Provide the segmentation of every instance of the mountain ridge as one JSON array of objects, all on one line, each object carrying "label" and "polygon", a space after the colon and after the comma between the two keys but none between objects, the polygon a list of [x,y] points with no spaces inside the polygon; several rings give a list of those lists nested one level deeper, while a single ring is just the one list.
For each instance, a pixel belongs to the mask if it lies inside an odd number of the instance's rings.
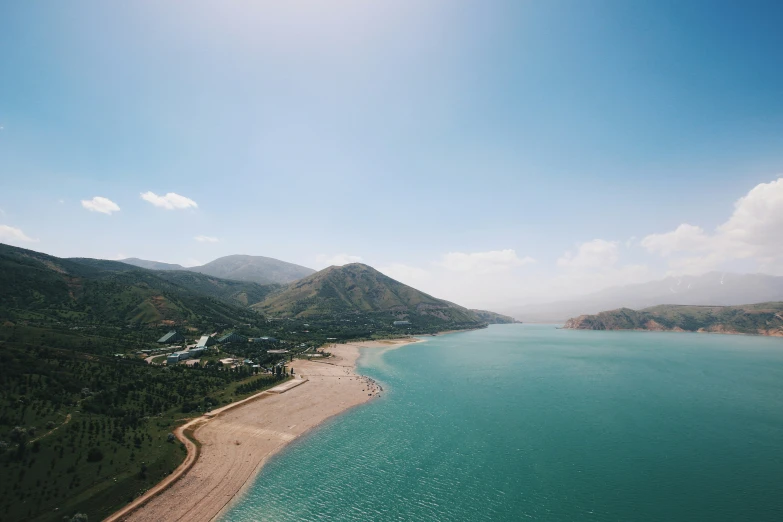
[{"label": "mountain ridge", "polygon": [[13,322],[34,320],[49,323],[69,322],[120,325],[131,323],[153,323],[232,322],[238,318],[253,319],[259,317],[247,307],[249,301],[261,300],[278,287],[232,281],[184,271],[158,271],[141,268],[121,262],[84,258],[59,258],[35,251],[0,244],[0,287],[4,290],[0,295],[0,319]]},{"label": "mountain ridge", "polygon": [[769,302],[734,306],[663,305],[637,310],[624,308],[571,318],[564,325],[563,329],[602,330],[635,330],[764,335],[769,336],[783,336],[783,302]]},{"label": "mountain ridge", "polygon": [[186,267],[176,264],[166,263],[135,258],[128,258],[120,261],[142,268],[171,271],[176,270],[195,272],[224,279],[257,283],[262,285],[273,284],[286,284],[315,273],[313,269],[273,258],[262,256],[255,256],[240,254],[235,254],[221,257],[200,266]]}]

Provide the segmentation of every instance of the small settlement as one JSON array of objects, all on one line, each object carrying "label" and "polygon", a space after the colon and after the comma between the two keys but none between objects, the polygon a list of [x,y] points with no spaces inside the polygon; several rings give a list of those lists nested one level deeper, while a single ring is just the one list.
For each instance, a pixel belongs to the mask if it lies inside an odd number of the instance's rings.
[{"label": "small settlement", "polygon": [[[158,350],[143,350],[138,353],[152,364],[162,364],[163,355],[167,366],[174,366],[180,363],[188,364],[199,364],[195,362],[206,356],[211,356],[211,361],[228,367],[243,366],[251,367],[256,371],[268,372],[273,371],[280,357],[287,358],[289,350],[281,347],[281,342],[273,337],[261,337],[249,338],[233,331],[220,335],[216,333],[201,335],[195,343],[191,340],[189,345],[187,337],[177,330],[171,330],[157,340],[157,344],[162,345]],[[301,351],[297,348],[295,352]]]}]

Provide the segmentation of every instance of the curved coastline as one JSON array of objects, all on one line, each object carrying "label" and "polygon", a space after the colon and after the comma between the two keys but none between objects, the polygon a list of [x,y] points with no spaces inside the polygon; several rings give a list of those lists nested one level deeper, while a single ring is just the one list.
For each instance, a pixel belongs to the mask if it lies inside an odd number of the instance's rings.
[{"label": "curved coastline", "polygon": [[175,435],[186,445],[188,452],[186,459],[174,472],[133,502],[109,517],[106,521],[214,520],[223,515],[251,484],[270,457],[284,448],[292,441],[320,425],[326,420],[377,396],[380,390],[374,382],[356,372],[356,363],[360,354],[359,348],[394,348],[421,340],[413,338],[384,341],[358,342],[337,345],[330,349],[334,357],[324,360],[297,360],[291,363],[299,379],[308,381],[283,393],[277,394],[266,391],[224,407],[189,422],[176,430]]}]

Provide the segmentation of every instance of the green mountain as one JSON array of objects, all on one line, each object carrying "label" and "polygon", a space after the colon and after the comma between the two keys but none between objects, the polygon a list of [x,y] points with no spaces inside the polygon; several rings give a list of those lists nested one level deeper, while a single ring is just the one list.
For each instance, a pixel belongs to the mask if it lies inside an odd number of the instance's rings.
[{"label": "green mountain", "polygon": [[141,268],[145,268],[153,270],[186,270],[186,268],[178,264],[174,264],[155,261],[144,260],[137,258],[126,258],[118,261]]},{"label": "green mountain", "polygon": [[518,323],[522,322],[514,318],[509,316],[485,310],[471,309],[470,311],[474,313],[480,319],[488,324],[507,324]]},{"label": "green mountain", "polygon": [[366,265],[356,263],[338,267],[333,266],[290,284],[253,307],[271,316],[302,317],[363,313],[385,315],[390,320],[408,320],[414,327],[456,325],[467,327],[485,324],[476,314],[465,308],[431,296],[399,282]]},{"label": "green mountain", "polygon": [[240,281],[253,282],[264,285],[269,284],[287,284],[313,274],[315,271],[309,268],[271,258],[260,256],[238,255],[232,255],[219,258],[211,262],[201,266],[187,268],[187,270],[221,278]]},{"label": "green mountain", "polygon": [[95,323],[119,325],[131,323],[231,323],[241,319],[257,320],[259,316],[247,308],[247,304],[260,301],[277,288],[216,278],[190,272],[174,271],[155,271],[138,268],[121,262],[81,258],[63,259],[32,251],[0,244],[0,321],[48,323]]},{"label": "green mountain", "polygon": [[680,331],[783,336],[783,302],[764,303],[736,306],[701,306],[679,305],[660,305],[637,311],[627,308],[602,312],[595,315],[584,315],[570,319],[563,326],[568,329],[620,330]]}]

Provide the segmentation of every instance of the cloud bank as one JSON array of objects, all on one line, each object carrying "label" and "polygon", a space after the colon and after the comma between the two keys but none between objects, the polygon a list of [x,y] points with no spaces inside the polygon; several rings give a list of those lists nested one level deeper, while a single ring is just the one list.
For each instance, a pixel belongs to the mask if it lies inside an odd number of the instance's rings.
[{"label": "cloud bank", "polygon": [[683,223],[674,230],[663,233],[649,234],[640,243],[648,252],[659,255],[667,260],[671,273],[682,274],[696,274],[722,268],[727,262],[738,260],[748,260],[755,263],[758,271],[783,273],[783,177],[771,182],[759,184],[735,202],[733,211],[728,220],[709,233],[699,226]]},{"label": "cloud bank", "polygon": [[199,242],[208,243],[216,243],[220,240],[217,237],[201,235],[197,236],[195,236],[194,239]]}]

